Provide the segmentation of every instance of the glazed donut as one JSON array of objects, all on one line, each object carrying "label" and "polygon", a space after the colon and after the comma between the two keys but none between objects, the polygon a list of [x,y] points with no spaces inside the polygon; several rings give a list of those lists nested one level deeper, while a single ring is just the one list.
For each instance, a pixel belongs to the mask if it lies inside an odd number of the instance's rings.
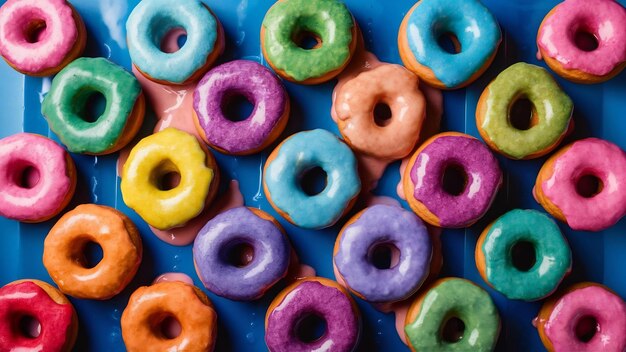
[{"label": "glazed donut", "polygon": [[[354,350],[358,343],[360,332],[360,317],[357,305],[343,287],[331,280],[319,277],[313,277],[298,280],[279,293],[271,303],[267,311],[265,319],[265,341],[270,352],[287,352],[322,351],[331,350],[330,345],[333,352],[350,352]],[[326,324],[326,331],[322,337],[312,342],[305,342],[294,332],[302,320],[312,315],[323,319]]]},{"label": "glazed donut", "polygon": [[[133,278],[141,262],[143,249],[140,234],[131,220],[122,213],[110,207],[92,204],[83,204],[63,215],[50,231],[44,240],[43,263],[49,274],[62,292],[77,298],[104,300],[111,298],[121,292]],[[90,242],[95,243],[101,247],[103,252],[103,259],[94,267],[88,269],[84,254],[85,246]]]},{"label": "glazed donut", "polygon": [[[552,216],[566,223],[574,230],[599,231],[609,228],[618,222],[626,213],[626,153],[613,143],[595,138],[587,138],[573,143],[564,147],[548,159],[539,171],[533,193],[536,199]],[[592,177],[599,181],[597,189],[588,197],[579,193],[578,187],[585,177]]]},{"label": "glazed donut", "polygon": [[8,218],[26,222],[42,222],[55,216],[65,208],[73,196],[76,185],[76,171],[74,163],[70,155],[63,148],[53,141],[40,135],[25,133],[19,133],[0,140],[0,215]]},{"label": "glazed donut", "polygon": [[8,0],[0,8],[0,54],[11,67],[24,74],[34,76],[49,76],[55,74],[72,61],[81,55],[86,45],[86,31],[85,26],[80,16],[70,3],[65,0]]},{"label": "glazed donut", "polygon": [[[442,89],[456,89],[464,87],[478,78],[489,67],[496,55],[502,36],[497,20],[479,0],[420,0],[412,7],[402,21],[398,36],[398,43],[401,59],[405,66],[416,74],[430,85]],[[449,36],[455,45],[457,53],[450,53],[440,46],[438,39],[443,36]]]},{"label": "glazed donut", "polygon": [[[465,279],[459,278],[443,278],[434,282],[430,288],[423,291],[413,302],[407,313],[405,329],[408,344],[412,352],[421,351],[446,351],[450,350],[463,351],[489,352],[494,350],[500,330],[500,318],[497,309],[488,293],[477,285]],[[443,335],[444,327],[452,318],[460,319],[464,325],[463,339],[455,341],[450,341]]]},{"label": "glazed donut", "polygon": [[[52,130],[58,135],[60,140],[72,152],[96,155],[109,154],[119,150],[131,141],[137,133],[142,124],[145,110],[145,100],[139,83],[135,77],[122,68],[103,58],[79,58],[64,68],[59,74],[54,77],[50,90],[43,100],[41,111],[46,118]],[[104,112],[93,122],[88,121],[85,110],[89,98],[95,94],[102,94],[107,102]]]},{"label": "glazed donut", "polygon": [[[137,289],[131,296],[127,306],[122,313],[121,322],[122,337],[128,352],[141,351],[187,351],[210,352],[214,350],[215,342],[217,335],[217,315],[209,298],[197,287],[178,281],[156,283],[150,286],[144,286]],[[166,338],[163,333],[164,325],[168,318],[177,320],[181,327],[181,332],[176,338]]]},{"label": "glazed donut", "polygon": [[[574,351],[586,352],[603,351],[626,351],[626,303],[616,294],[609,289],[599,284],[588,282],[575,285],[557,296],[553,297],[544,303],[535,321],[540,337],[545,347],[549,352]],[[588,326],[594,333],[590,339],[584,339],[578,335],[579,328],[584,331],[585,320],[596,322],[596,326]]]},{"label": "glazed donut", "polygon": [[[375,68],[363,72],[349,80],[338,89],[334,95],[332,109],[336,117],[337,124],[345,142],[355,150],[374,157],[389,160],[399,159],[408,155],[414,148],[420,136],[421,128],[425,118],[426,104],[424,96],[418,87],[418,77],[400,65],[388,64],[383,64]],[[383,127],[375,121],[374,110],[379,103],[387,104],[391,111],[391,117]]]},{"label": "glazed donut", "polygon": [[[573,102],[561,89],[548,72],[540,67],[524,63],[516,63],[503,71],[485,89],[480,97],[476,111],[476,122],[479,133],[486,143],[495,151],[511,159],[530,159],[542,156],[556,148],[573,125],[572,117],[573,107]],[[520,130],[511,123],[510,116],[511,109],[515,102],[526,97],[533,105],[530,128],[526,130]]]},{"label": "glazed donut", "polygon": [[[619,2],[611,0],[565,0],[552,9],[543,20],[538,32],[537,43],[541,57],[545,60],[549,67],[562,77],[574,82],[588,84],[606,81],[620,73],[626,66],[626,10]],[[585,48],[577,43],[577,36],[582,35],[592,36],[595,40],[598,47]]]},{"label": "glazed donut", "polygon": [[[216,162],[212,154],[202,146],[194,136],[174,128],[167,128],[143,139],[133,147],[122,171],[121,182],[121,190],[124,202],[135,211],[150,225],[158,229],[163,230],[182,226],[201,213],[203,209],[211,203],[215,196],[219,182],[219,176]],[[180,175],[180,183],[169,190],[163,189],[168,187],[162,183],[162,179],[172,172]]]},{"label": "glazed donut", "polygon": [[[282,228],[276,220],[268,214],[258,209],[242,207],[238,207],[226,211],[211,219],[199,232],[194,242],[193,251],[194,264],[199,277],[207,289],[220,296],[235,300],[253,300],[261,297],[272,286],[287,274],[290,262],[291,246]],[[237,258],[236,263],[230,258],[235,250],[242,245],[246,246],[251,249],[249,257],[245,259]]]},{"label": "glazed donut", "polygon": [[[325,82],[335,77],[347,66],[355,50],[357,41],[357,25],[352,15],[345,4],[337,0],[282,0],[276,2],[267,12],[263,21],[260,33],[263,56],[275,72],[286,80],[302,84],[316,84]],[[299,41],[309,36],[315,38],[317,45],[310,50],[301,48]]]},{"label": "glazed donut", "polygon": [[[274,209],[295,226],[312,229],[319,229],[331,226],[339,220],[352,206],[361,189],[361,184],[357,169],[357,160],[349,147],[330,132],[320,129],[297,133],[287,138],[270,154],[265,165],[263,175],[263,187],[268,200]],[[301,176],[315,167],[319,167],[323,169],[327,176],[325,188],[319,194],[312,196],[308,195],[299,185]]]},{"label": "glazed donut", "polygon": [[[335,243],[333,255],[333,263],[338,282],[344,282],[349,290],[357,296],[367,301],[384,303],[399,301],[407,298],[418,290],[430,272],[430,264],[433,253],[433,247],[427,230],[422,221],[412,213],[397,206],[385,205],[374,205],[358,213],[346,223],[340,232]],[[397,258],[392,259],[391,267],[387,269],[379,269],[372,263],[371,254],[380,245],[394,246],[397,251]]]},{"label": "glazed donut", "polygon": [[[405,170],[403,178],[403,187],[408,202],[413,211],[424,220],[432,225],[446,228],[458,228],[470,226],[483,216],[491,205],[502,182],[502,174],[497,160],[485,145],[472,136],[456,132],[445,132],[434,136],[423,143],[410,159]],[[450,168],[462,169],[465,176],[465,184],[462,191],[457,195],[448,193],[443,187],[442,182],[444,174]]]},{"label": "glazed donut", "polygon": [[[224,34],[222,26],[217,18],[208,7],[199,0],[150,0],[140,2],[133,10],[128,18],[126,25],[128,48],[133,65],[147,78],[158,83],[167,84],[183,85],[197,81],[211,66],[224,49]],[[162,50],[161,44],[169,33],[181,27],[187,35],[186,43],[176,52],[167,53]]]},{"label": "glazed donut", "polygon": [[[223,153],[238,155],[253,154],[263,149],[274,141],[283,131],[288,121],[290,108],[289,98],[279,79],[270,70],[255,62],[244,60],[237,60],[226,63],[214,68],[204,76],[195,89],[193,102],[196,127],[201,137],[209,146]],[[229,103],[231,98],[238,95],[243,96],[255,106],[251,115],[244,120],[235,122],[228,119],[224,114],[224,109]]]},{"label": "glazed donut", "polygon": [[[37,280],[20,280],[9,283],[0,289],[0,345],[3,351],[53,351],[68,352],[72,350],[77,336],[78,328],[78,318],[72,304],[59,290],[44,282]],[[24,318],[39,321],[39,331],[24,331],[20,324]]]},{"label": "glazed donut", "polygon": [[[528,210],[514,209],[501,216],[487,227],[480,236],[476,245],[475,254],[475,259],[478,270],[485,282],[508,298],[529,301],[535,301],[546,297],[555,291],[565,276],[571,271],[572,261],[572,255],[569,245],[554,221],[544,214],[534,210]],[[522,242],[530,243],[534,247],[535,259],[534,264],[528,270],[523,270],[515,266],[513,259],[513,249],[515,245]]]}]

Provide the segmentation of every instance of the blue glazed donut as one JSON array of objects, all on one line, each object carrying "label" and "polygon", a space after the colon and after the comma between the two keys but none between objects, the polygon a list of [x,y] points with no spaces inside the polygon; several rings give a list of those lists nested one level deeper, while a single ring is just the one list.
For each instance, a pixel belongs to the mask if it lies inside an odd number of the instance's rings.
[{"label": "blue glazed donut", "polygon": [[[207,289],[220,296],[235,300],[253,300],[259,298],[272,286],[287,274],[291,252],[291,247],[279,224],[271,216],[260,210],[243,207],[238,207],[226,211],[218,215],[211,220],[199,231],[193,246],[193,255],[195,267],[199,277]],[[253,252],[251,261],[240,266],[236,266],[228,261],[229,253],[236,245],[244,244],[250,246]]]},{"label": "blue glazed donut", "polygon": [[[209,69],[211,65],[224,49],[224,34],[220,23],[207,6],[199,0],[142,0],[132,11],[126,24],[128,48],[133,64],[147,78],[160,83],[186,84],[197,80]],[[187,36],[186,43],[177,51],[168,54],[161,49],[162,44],[167,35],[181,28]]]},{"label": "blue glazed donut", "polygon": [[[371,302],[393,302],[405,299],[419,289],[429,273],[431,259],[433,254],[433,247],[425,225],[418,217],[411,212],[397,206],[385,205],[374,205],[357,214],[345,224],[336,240],[334,250],[335,275],[342,279],[351,291],[361,298]],[[379,269],[370,260],[370,252],[380,245],[393,245],[399,252],[397,262],[387,269]]]},{"label": "blue glazed donut", "polygon": [[[317,229],[331,226],[345,213],[350,209],[361,188],[361,184],[357,169],[357,161],[353,153],[347,145],[330,132],[320,129],[296,133],[284,141],[269,155],[264,169],[263,182],[264,190],[268,200],[275,210],[293,224],[304,228]],[[300,178],[308,171],[317,167],[323,169],[327,176],[325,188],[317,195],[309,195],[302,189]]]},{"label": "blue glazed donut", "polygon": [[[401,58],[406,67],[415,73],[429,84],[442,89],[453,89],[460,88],[470,83],[480,76],[493,61],[502,37],[501,31],[496,19],[479,0],[420,0],[406,15],[399,30],[398,41]],[[439,38],[449,36],[455,45],[457,53],[451,53],[445,50],[439,43]]]}]

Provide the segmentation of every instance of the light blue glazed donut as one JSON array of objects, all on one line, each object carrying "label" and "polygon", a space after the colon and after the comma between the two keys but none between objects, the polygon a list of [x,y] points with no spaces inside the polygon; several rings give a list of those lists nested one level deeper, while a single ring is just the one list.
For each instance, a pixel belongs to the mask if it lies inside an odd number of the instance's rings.
[{"label": "light blue glazed donut", "polygon": [[[149,78],[159,81],[164,81],[176,84],[185,84],[197,77],[200,70],[206,70],[217,55],[210,55],[216,50],[221,50],[221,31],[219,22],[207,7],[199,0],[143,0],[134,9],[130,15],[126,24],[129,52],[134,65]],[[170,31],[181,28],[186,32],[187,38],[185,44],[177,51],[173,53],[166,53],[161,50],[161,42]]]},{"label": "light blue glazed donut", "polygon": [[[330,132],[320,129],[296,133],[288,138],[275,149],[269,157],[264,172],[263,180],[265,193],[272,206],[291,223],[304,228],[317,229],[331,226],[347,211],[353,200],[360,192],[361,184],[357,169],[357,161],[353,153],[347,145]],[[300,179],[303,174],[316,167],[322,168],[327,174],[326,186],[320,193],[312,196],[307,194],[302,188]]]}]

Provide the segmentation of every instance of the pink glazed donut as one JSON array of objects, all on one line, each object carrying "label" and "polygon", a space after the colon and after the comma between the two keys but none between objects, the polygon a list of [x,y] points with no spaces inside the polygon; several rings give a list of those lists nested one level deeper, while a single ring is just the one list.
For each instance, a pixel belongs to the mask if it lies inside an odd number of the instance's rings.
[{"label": "pink glazed donut", "polygon": [[25,133],[20,133],[0,140],[0,215],[9,218],[25,222],[42,222],[55,216],[68,204],[74,193],[76,182],[76,173],[74,163],[69,154],[63,148],[53,141],[40,135]]},{"label": "pink glazed donut", "polygon": [[0,9],[0,54],[9,65],[19,72],[33,76],[47,76],[57,73],[64,67],[82,54],[86,43],[86,31],[84,23],[75,9],[65,0],[8,0]]}]

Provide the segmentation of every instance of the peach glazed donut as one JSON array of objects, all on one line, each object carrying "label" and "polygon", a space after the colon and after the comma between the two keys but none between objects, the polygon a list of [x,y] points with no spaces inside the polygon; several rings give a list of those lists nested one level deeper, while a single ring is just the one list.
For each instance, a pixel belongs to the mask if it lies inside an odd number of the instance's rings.
[{"label": "peach glazed donut", "polygon": [[540,55],[545,60],[549,67],[562,77],[574,82],[587,84],[598,83],[608,80],[621,72],[626,66],[626,10],[619,2],[612,0],[565,0],[552,9],[545,17],[539,29],[537,40]]},{"label": "peach glazed donut", "polygon": [[[63,215],[50,231],[44,241],[43,263],[51,277],[63,292],[77,298],[104,300],[111,298],[123,290],[132,279],[137,271],[142,258],[142,244],[140,234],[130,219],[120,212],[110,207],[92,204],[83,204]],[[102,248],[103,256],[101,261],[92,268],[88,268],[84,252],[85,246],[90,243],[95,243]]]},{"label": "peach glazed donut", "polygon": [[70,3],[65,0],[8,0],[0,8],[0,54],[7,63],[16,70],[24,74],[34,76],[47,76],[55,74],[72,61],[81,55],[86,45],[86,31],[85,26],[80,16]]},{"label": "peach glazed donut", "polygon": [[[217,335],[217,315],[210,300],[201,290],[194,286],[180,281],[162,282],[138,288],[131,296],[127,306],[122,313],[121,322],[122,336],[126,347],[129,352],[144,351],[181,351],[210,352],[214,350],[215,342]],[[166,334],[168,321],[173,319],[180,324],[181,330],[177,337],[169,338]]]},{"label": "peach glazed donut", "polygon": [[58,290],[47,283],[37,280],[19,280],[9,283],[0,289],[0,347],[2,351],[51,351],[70,352],[74,345],[78,330],[78,317],[70,301]]},{"label": "peach glazed donut", "polygon": [[73,196],[76,185],[76,171],[74,163],[69,153],[55,142],[38,134],[20,133],[0,140],[0,215],[9,218],[25,222],[41,222],[52,218],[65,208]]}]

